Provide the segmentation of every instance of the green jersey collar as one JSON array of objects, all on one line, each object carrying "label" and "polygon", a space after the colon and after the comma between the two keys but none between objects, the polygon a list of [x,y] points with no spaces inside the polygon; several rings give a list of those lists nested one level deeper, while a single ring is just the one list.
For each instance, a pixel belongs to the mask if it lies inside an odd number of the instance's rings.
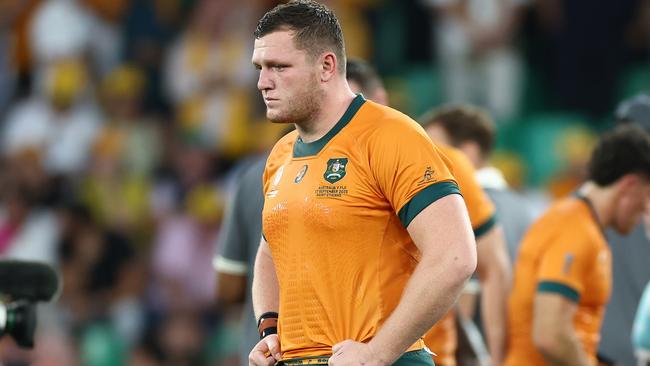
[{"label": "green jersey collar", "polygon": [[308,143],[304,143],[300,137],[298,137],[294,145],[293,152],[293,158],[299,158],[317,155],[329,141],[341,131],[351,120],[366,100],[360,93],[353,100],[341,118],[329,132],[321,138],[313,142]]}]

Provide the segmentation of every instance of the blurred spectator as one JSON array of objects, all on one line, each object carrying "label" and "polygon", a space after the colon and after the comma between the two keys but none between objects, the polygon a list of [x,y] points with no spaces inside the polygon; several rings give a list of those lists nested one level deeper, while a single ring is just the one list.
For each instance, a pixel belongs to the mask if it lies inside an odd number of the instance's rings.
[{"label": "blurred spectator", "polygon": [[562,165],[559,170],[549,181],[547,190],[553,199],[559,199],[571,194],[585,181],[587,173],[587,166],[590,154],[596,143],[597,137],[595,132],[587,128],[580,126],[567,127],[554,143],[557,153],[561,158]]},{"label": "blurred spectator", "polygon": [[209,309],[214,302],[215,278],[212,274],[212,260],[214,253],[214,243],[217,238],[223,204],[221,195],[213,173],[214,157],[210,150],[189,138],[176,146],[173,176],[158,182],[153,190],[152,202],[156,224],[153,253],[153,272],[155,287],[155,306],[157,310],[190,309],[199,311]]},{"label": "blurred spectator", "polygon": [[143,310],[138,299],[142,291],[142,273],[132,244],[120,233],[102,229],[92,218],[86,207],[78,205],[72,205],[63,208],[60,216],[62,233],[58,248],[62,266],[63,280],[65,284],[61,300],[67,311],[71,328],[80,331],[87,330],[90,325],[106,320],[110,320],[111,328],[123,346],[131,346],[139,339],[144,324]]},{"label": "blurred spectator", "polygon": [[182,312],[179,311],[170,313],[163,322],[159,336],[159,340],[163,354],[163,366],[189,366],[196,365],[200,360],[204,336],[200,321],[196,313],[190,312]]},{"label": "blurred spectator", "polygon": [[644,92],[646,93],[641,93],[621,102],[618,106],[615,113],[615,117],[618,123],[635,123],[639,125],[647,131],[650,132],[650,92]]},{"label": "blurred spectator", "polygon": [[323,2],[335,12],[341,24],[341,27],[345,36],[345,47],[347,56],[364,59],[369,59],[373,52],[373,45],[371,41],[371,33],[370,26],[368,21],[367,12],[378,5],[382,1],[374,0],[324,0]]},{"label": "blurred spectator", "polygon": [[514,44],[515,38],[524,8],[529,0],[425,0],[435,11],[437,18],[435,29],[438,65],[443,78],[445,99],[453,103],[462,103],[467,102],[486,107],[494,114],[497,120],[513,118],[518,111],[520,99],[523,70],[522,60]]},{"label": "blurred spectator", "polygon": [[88,15],[91,25],[90,35],[91,41],[89,45],[89,52],[93,62],[94,70],[100,77],[104,77],[111,71],[118,66],[121,60],[124,47],[124,36],[120,26],[126,13],[128,2],[127,0],[81,0],[89,10]]},{"label": "blurred spectator", "polygon": [[3,183],[2,192],[2,202],[0,206],[0,258],[7,258],[47,262],[51,264],[57,264],[56,245],[59,231],[55,216],[51,210],[35,206],[29,191],[15,180],[9,180]]},{"label": "blurred spectator", "polygon": [[33,56],[32,65],[36,77],[34,87],[41,88],[43,84],[48,82],[46,74],[50,65],[63,59],[81,59],[85,57],[91,41],[92,24],[88,12],[74,0],[51,0],[41,2],[34,15],[30,27],[30,44]]},{"label": "blurred spectator", "polygon": [[66,194],[66,190],[71,187],[66,187],[66,182],[62,179],[58,179],[49,175],[43,165],[44,160],[43,153],[36,148],[25,148],[5,159],[6,169],[10,173],[4,176],[8,179],[13,180],[15,185],[20,187],[26,192],[34,206],[41,207],[52,207],[62,199]]},{"label": "blurred spectator", "polygon": [[239,1],[236,7],[234,0],[223,0],[219,1],[201,0],[197,5],[187,29],[171,48],[166,63],[166,85],[171,101],[177,106],[180,123],[198,130],[205,143],[230,157],[235,157],[248,149],[249,124],[252,119],[251,110],[254,91],[256,73],[250,62],[251,52],[248,45],[256,16],[254,1]]},{"label": "blurred spectator", "polygon": [[31,41],[31,26],[34,15],[44,0],[27,0],[23,1],[4,1],[8,3],[20,4],[23,8],[20,12],[12,28],[12,49],[11,51],[12,63],[15,68],[18,80],[15,91],[18,96],[22,97],[28,94],[32,84],[32,64],[33,59],[30,41]]},{"label": "blurred spectator", "polygon": [[122,57],[123,41],[123,35],[119,26],[126,9],[126,0],[109,1],[101,0],[50,0],[42,3],[35,13],[31,28],[31,45],[34,55],[34,66],[36,66],[37,84],[42,83],[42,74],[45,66],[58,60],[72,58],[87,59],[90,74],[102,77],[117,66]]},{"label": "blurred spectator", "polygon": [[88,45],[90,24],[88,15],[82,7],[74,0],[49,0],[42,3],[34,15],[31,32],[31,44],[38,64],[46,64],[62,58],[80,57]]},{"label": "blurred spectator", "polygon": [[139,69],[129,65],[123,65],[113,70],[104,80],[101,91],[103,103],[108,121],[100,135],[100,141],[107,138],[105,149],[115,149],[122,170],[124,174],[139,176],[150,176],[158,166],[162,148],[157,121],[145,113],[143,106],[143,94],[146,87],[146,81],[143,74]]},{"label": "blurred spectator", "polygon": [[2,1],[0,4],[0,116],[3,116],[6,106],[13,94],[17,76],[16,67],[11,56],[14,48],[13,27],[17,19],[20,12],[25,6],[23,2],[15,1]]},{"label": "blurred spectator", "polygon": [[536,2],[536,13],[544,42],[533,52],[533,58],[545,72],[545,81],[549,87],[549,94],[557,106],[564,109],[587,112],[594,117],[603,117],[612,108],[620,76],[630,57],[629,43],[625,42],[626,34],[635,21],[635,15],[640,13],[640,0],[622,0],[614,2],[606,0],[545,0]]},{"label": "blurred spectator", "polygon": [[[600,354],[625,366],[635,365],[634,349],[628,335],[632,333],[634,318],[634,311],[641,298],[645,286],[650,280],[650,267],[647,262],[650,257],[650,241],[648,233],[650,226],[650,213],[645,213],[643,221],[627,236],[621,235],[612,230],[607,230],[607,237],[612,255],[613,288],[609,303],[606,310],[601,332]],[[647,92],[630,98],[621,102],[616,110],[615,117],[618,123],[634,123],[641,126],[650,133],[650,96]]]},{"label": "blurred spectator", "polygon": [[144,76],[136,67],[125,65],[114,70],[107,76],[102,84],[101,93],[105,114],[107,119],[98,137],[93,149],[91,168],[83,181],[82,190],[84,201],[88,203],[94,214],[101,222],[109,227],[128,234],[139,246],[150,239],[151,219],[148,199],[153,183],[151,178],[161,156],[161,136],[156,121],[144,114],[142,101],[145,84]]},{"label": "blurred spectator", "polygon": [[133,349],[129,357],[129,361],[127,365],[132,366],[160,366],[160,356],[154,351],[150,349],[145,345],[141,345]]},{"label": "blurred spectator", "polygon": [[98,112],[92,100],[87,95],[88,87],[85,66],[76,60],[67,60],[54,63],[47,67],[45,90],[33,92],[31,97],[15,105],[10,111],[2,133],[2,144],[3,154],[10,157],[26,149],[35,149],[41,153],[47,173],[57,175],[73,175],[81,172],[85,166],[88,155],[99,128],[100,121]]},{"label": "blurred spectator", "polygon": [[650,61],[650,0],[638,0],[639,4],[632,16],[630,24],[626,27],[624,35],[625,39],[625,44],[630,48],[633,53],[633,61],[639,62],[640,60],[641,63]]},{"label": "blurred spectator", "polygon": [[126,16],[123,29],[125,37],[125,53],[126,61],[132,62],[143,69],[148,81],[145,96],[145,106],[147,110],[159,113],[163,113],[168,111],[167,101],[163,92],[162,61],[169,45],[177,34],[182,24],[186,11],[184,4],[189,2],[182,0],[135,0],[130,2],[130,6]]},{"label": "blurred spectator", "polygon": [[198,313],[185,310],[174,310],[169,313],[155,326],[151,328],[141,344],[131,352],[129,366],[186,366],[203,365],[238,366],[237,359],[232,355],[233,340],[237,338],[236,330],[228,327],[216,327]]}]

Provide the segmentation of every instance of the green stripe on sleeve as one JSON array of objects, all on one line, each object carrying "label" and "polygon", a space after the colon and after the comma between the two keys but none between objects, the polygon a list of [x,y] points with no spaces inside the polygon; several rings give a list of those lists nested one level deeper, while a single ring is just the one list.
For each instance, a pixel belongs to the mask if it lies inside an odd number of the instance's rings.
[{"label": "green stripe on sleeve", "polygon": [[474,231],[475,238],[478,238],[485,234],[496,225],[497,221],[496,218],[496,214],[494,214],[484,223],[472,231]]},{"label": "green stripe on sleeve", "polygon": [[406,229],[412,220],[425,208],[429,206],[430,204],[443,197],[452,194],[461,194],[456,182],[444,181],[446,182],[441,182],[430,185],[418,192],[410,201],[406,203],[398,213],[398,216]]},{"label": "green stripe on sleeve", "polygon": [[537,292],[557,293],[576,303],[580,300],[580,294],[573,288],[563,283],[551,281],[543,281],[538,284],[537,288]]}]

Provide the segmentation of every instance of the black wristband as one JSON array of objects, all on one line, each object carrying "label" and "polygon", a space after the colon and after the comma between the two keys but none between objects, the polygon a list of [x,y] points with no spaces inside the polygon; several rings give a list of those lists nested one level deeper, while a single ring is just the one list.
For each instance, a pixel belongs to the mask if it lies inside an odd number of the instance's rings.
[{"label": "black wristband", "polygon": [[261,333],[260,334],[260,339],[262,339],[272,334],[277,334],[277,327],[268,327],[264,329],[263,329]]},{"label": "black wristband", "polygon": [[277,312],[267,312],[262,314],[258,320],[258,331],[260,335],[260,339],[262,339],[269,335],[273,334],[277,334],[277,330],[278,314]]}]

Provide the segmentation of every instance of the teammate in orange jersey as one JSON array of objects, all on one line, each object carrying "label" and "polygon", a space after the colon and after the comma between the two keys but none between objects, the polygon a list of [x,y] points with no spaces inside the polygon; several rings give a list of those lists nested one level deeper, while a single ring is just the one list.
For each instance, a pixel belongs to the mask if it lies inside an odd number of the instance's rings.
[{"label": "teammate in orange jersey", "polygon": [[346,78],[351,90],[355,93],[360,93],[364,95],[364,97],[383,105],[389,106],[389,101],[388,94],[381,79],[374,68],[366,61],[359,59],[352,58],[347,60],[346,67]]},{"label": "teammate in orange jersey", "polygon": [[267,118],[274,122],[294,123],[297,129],[280,140],[270,153],[264,176],[263,236],[256,260],[253,288],[253,299],[262,339],[250,353],[250,365],[271,365],[280,360],[283,364],[376,365],[433,365],[420,337],[448,310],[476,266],[476,249],[466,209],[444,157],[431,142],[422,128],[406,115],[353,94],[345,78],[345,53],[342,33],[336,17],[326,7],[312,1],[293,1],[279,6],[264,15],[257,26],[252,62],[259,70],[258,85],[267,107]]},{"label": "teammate in orange jersey", "polygon": [[[490,365],[497,366],[502,364],[505,357],[507,338],[507,299],[511,286],[511,267],[503,230],[496,218],[495,207],[476,179],[475,170],[468,159],[460,150],[448,145],[437,144],[441,151],[448,157],[452,164],[452,173],[457,181],[466,204],[477,244],[478,265],[476,272],[481,289],[481,308],[482,322],[490,357]],[[440,366],[456,366],[455,356],[457,348],[457,330],[455,326],[455,310],[452,310],[442,319],[424,337],[426,345],[438,356],[434,358]]]},{"label": "teammate in orange jersey", "polygon": [[523,240],[515,266],[513,290],[509,300],[509,345],[506,366],[532,365],[565,365],[578,366],[595,365],[601,325],[612,282],[610,252],[603,230],[609,227],[625,235],[637,225],[642,214],[650,202],[650,136],[637,126],[620,126],[602,136],[592,155],[588,169],[588,180],[574,196],[563,199],[551,206],[530,228]]},{"label": "teammate in orange jersey", "polygon": [[[487,195],[480,186],[475,176],[475,171],[471,163],[460,150],[435,140],[434,141],[451,163],[450,168],[460,188],[467,208],[478,246],[478,266],[477,270],[481,284],[484,290],[483,303],[483,318],[486,326],[492,365],[500,365],[505,355],[506,335],[506,301],[510,287],[510,266],[502,230],[495,217],[495,208]],[[457,334],[454,311],[451,311],[424,336],[425,343],[435,354],[434,359],[437,365],[446,366],[456,366]],[[370,65],[361,60],[348,60],[347,78],[352,90],[368,96],[374,101],[384,103],[388,101],[387,94],[379,77]],[[426,132],[432,120],[421,120]]]}]

